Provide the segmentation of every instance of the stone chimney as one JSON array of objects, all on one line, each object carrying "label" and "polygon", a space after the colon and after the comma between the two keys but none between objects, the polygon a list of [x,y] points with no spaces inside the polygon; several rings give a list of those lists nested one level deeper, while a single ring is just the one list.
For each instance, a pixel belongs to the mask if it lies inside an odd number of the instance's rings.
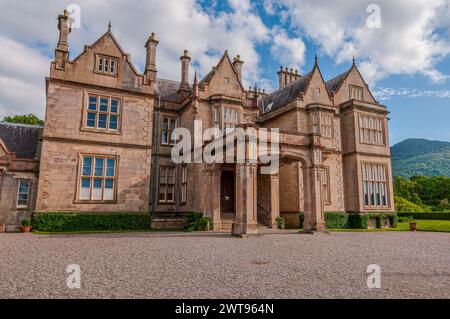
[{"label": "stone chimney", "polygon": [[69,59],[68,41],[68,37],[71,30],[69,22],[69,12],[65,9],[63,14],[58,16],[59,41],[57,47],[55,51],[55,63],[57,69],[64,69],[66,63]]},{"label": "stone chimney", "polygon": [[188,91],[189,89],[189,66],[191,59],[189,55],[188,50],[184,50],[184,54],[180,57],[181,65],[181,79],[180,88],[178,89]]},{"label": "stone chimney", "polygon": [[301,76],[298,72],[298,70],[293,70],[292,67],[289,71],[288,67],[282,68],[284,67],[280,66],[280,71],[277,72],[277,73],[279,77],[279,88],[282,88],[286,86],[300,78]]},{"label": "stone chimney", "polygon": [[234,58],[233,65],[238,75],[239,81],[243,82],[242,81],[242,70],[244,62],[244,61],[241,60],[240,55],[238,55]]},{"label": "stone chimney", "polygon": [[146,51],[146,65],[144,75],[144,79],[145,83],[150,83],[156,81],[157,72],[156,65],[156,48],[159,42],[156,39],[155,33],[151,33],[151,34],[145,45]]}]

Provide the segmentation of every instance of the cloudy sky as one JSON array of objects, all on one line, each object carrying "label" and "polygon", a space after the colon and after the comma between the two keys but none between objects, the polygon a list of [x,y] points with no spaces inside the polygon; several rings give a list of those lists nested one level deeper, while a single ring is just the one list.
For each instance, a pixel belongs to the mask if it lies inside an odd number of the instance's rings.
[{"label": "cloudy sky", "polygon": [[48,73],[58,36],[56,16],[71,4],[80,7],[80,28],[74,28],[69,39],[70,56],[74,59],[82,50],[84,44],[91,44],[106,31],[110,19],[113,32],[138,69],[142,71],[145,58],[144,44],[150,33],[155,32],[160,42],[157,53],[159,77],[178,80],[180,76],[179,56],[187,48],[193,58],[192,65],[204,76],[218,60],[226,48],[233,56],[239,53],[244,61],[244,75],[246,87],[257,85],[271,91],[277,88],[277,72],[281,64],[299,70],[301,74],[312,69],[315,52],[319,57],[319,64],[326,80],[349,68],[354,55],[359,67],[380,102],[387,105],[391,113],[390,131],[392,144],[413,137],[450,141],[450,0],[335,0],[262,0],[258,1],[240,0],[163,0],[68,0],[0,0],[0,118],[6,115],[30,113],[43,117],[45,109],[45,91],[44,78]]}]

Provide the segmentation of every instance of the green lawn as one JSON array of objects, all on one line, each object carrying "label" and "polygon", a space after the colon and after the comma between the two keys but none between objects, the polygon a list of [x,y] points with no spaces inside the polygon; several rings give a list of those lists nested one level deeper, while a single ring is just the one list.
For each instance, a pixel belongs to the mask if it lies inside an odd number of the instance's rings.
[{"label": "green lawn", "polygon": [[[417,220],[418,226],[417,225],[418,231],[443,232],[450,232],[450,220]],[[330,231],[355,232],[368,232],[391,231],[409,231],[409,222],[401,222],[403,223],[398,223],[397,228],[372,229],[330,229]]]}]

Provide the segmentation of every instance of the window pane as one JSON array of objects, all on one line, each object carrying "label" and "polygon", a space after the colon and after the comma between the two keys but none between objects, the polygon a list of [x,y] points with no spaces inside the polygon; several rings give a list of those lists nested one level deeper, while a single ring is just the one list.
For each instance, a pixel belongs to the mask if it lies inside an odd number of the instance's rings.
[{"label": "window pane", "polygon": [[19,193],[24,194],[28,194],[29,190],[29,181],[20,181],[19,188]]},{"label": "window pane", "polygon": [[162,144],[168,144],[168,132],[165,130],[163,130],[161,134],[161,140]]},{"label": "window pane", "polygon": [[83,160],[83,176],[91,176],[92,174],[92,158],[90,157],[85,157]]},{"label": "window pane", "polygon": [[94,113],[88,113],[87,116],[87,127],[95,127],[96,125],[96,114]]},{"label": "window pane", "polygon": [[107,163],[106,176],[109,177],[114,177],[115,175],[115,160],[113,159],[107,159]]},{"label": "window pane", "polygon": [[97,110],[97,97],[95,96],[89,96],[89,102],[88,109],[91,110],[95,110],[93,111]]},{"label": "window pane", "polygon": [[116,99],[111,99],[111,113],[118,113],[119,101]]},{"label": "window pane", "polygon": [[118,117],[114,115],[110,115],[110,121],[109,128],[112,130],[117,130],[118,126]]},{"label": "window pane", "polygon": [[174,199],[174,187],[172,186],[167,186],[167,201],[173,201]]},{"label": "window pane", "polygon": [[115,60],[111,60],[111,64],[110,71],[111,74],[114,74],[115,66]]},{"label": "window pane", "polygon": [[113,200],[114,198],[114,180],[110,179],[106,179],[105,182],[104,198],[102,199],[107,200]]},{"label": "window pane", "polygon": [[100,101],[100,111],[105,112],[109,111],[108,110],[108,98],[101,98]]},{"label": "window pane", "polygon": [[89,200],[90,198],[90,179],[86,178],[83,178],[81,181],[80,198],[82,200]]},{"label": "window pane", "polygon": [[100,58],[99,61],[98,70],[102,72],[103,70],[103,60],[104,62],[103,58]]},{"label": "window pane", "polygon": [[93,200],[101,200],[102,198],[102,190],[103,180],[99,179],[95,179],[93,184],[92,197]]},{"label": "window pane", "polygon": [[101,177],[102,176],[103,176],[104,163],[104,159],[102,158],[96,158],[95,161],[95,176]]},{"label": "window pane", "polygon": [[101,128],[106,128],[107,126],[107,115],[105,114],[99,114],[99,118],[98,127]]},{"label": "window pane", "polygon": [[105,59],[105,65],[104,72],[108,73],[109,67],[109,59]]},{"label": "window pane", "polygon": [[17,201],[18,206],[27,206],[28,202],[28,195],[26,194],[19,194],[18,197],[18,203]]}]

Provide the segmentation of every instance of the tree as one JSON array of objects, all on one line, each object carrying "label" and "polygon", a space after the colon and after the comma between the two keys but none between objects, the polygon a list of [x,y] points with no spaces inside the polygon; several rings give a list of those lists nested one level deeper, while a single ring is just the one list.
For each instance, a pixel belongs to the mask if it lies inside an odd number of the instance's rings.
[{"label": "tree", "polygon": [[20,115],[8,116],[3,119],[3,122],[14,123],[26,124],[33,125],[39,125],[43,126],[44,125],[44,121],[38,118],[36,115],[32,114],[27,114],[29,115]]}]

